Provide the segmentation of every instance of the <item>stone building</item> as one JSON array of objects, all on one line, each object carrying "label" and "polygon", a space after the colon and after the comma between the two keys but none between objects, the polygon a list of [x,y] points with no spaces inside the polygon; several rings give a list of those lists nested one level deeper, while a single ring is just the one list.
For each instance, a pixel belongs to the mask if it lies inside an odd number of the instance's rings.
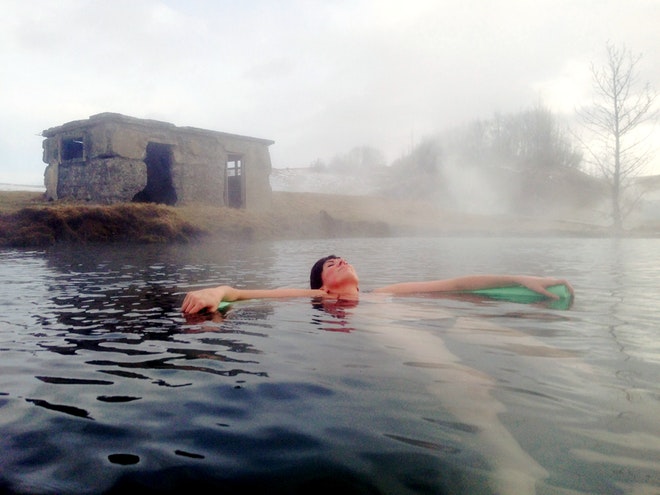
[{"label": "stone building", "polygon": [[267,209],[271,204],[272,193],[269,178],[271,167],[269,147],[274,141],[189,127],[178,127],[170,123],[135,118],[113,113],[101,113],[84,120],[75,121],[43,131],[43,160],[47,165],[45,173],[46,196],[52,199],[66,199],[106,204],[131,201],[163,203],[170,205],[186,204],[197,202],[221,206],[252,209]]}]

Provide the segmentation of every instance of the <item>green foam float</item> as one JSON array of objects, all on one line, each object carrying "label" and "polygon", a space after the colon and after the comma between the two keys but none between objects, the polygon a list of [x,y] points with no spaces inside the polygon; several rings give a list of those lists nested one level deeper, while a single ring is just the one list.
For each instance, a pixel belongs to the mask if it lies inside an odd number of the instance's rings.
[{"label": "green foam float", "polygon": [[479,295],[494,299],[507,301],[517,303],[533,303],[542,302],[547,303],[547,306],[554,309],[569,309],[572,303],[573,298],[571,293],[565,284],[558,284],[547,288],[548,291],[558,296],[558,299],[552,299],[523,286],[514,286],[498,287],[465,291],[464,293]]}]

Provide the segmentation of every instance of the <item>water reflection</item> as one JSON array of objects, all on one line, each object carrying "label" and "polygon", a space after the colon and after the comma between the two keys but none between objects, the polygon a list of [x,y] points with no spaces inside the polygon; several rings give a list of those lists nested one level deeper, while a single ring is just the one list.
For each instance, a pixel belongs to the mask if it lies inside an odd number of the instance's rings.
[{"label": "water reflection", "polygon": [[[13,284],[29,271],[33,273],[30,284],[44,289],[39,308],[31,316],[34,324],[24,324],[28,340],[23,339],[22,345],[32,345],[36,349],[67,358],[60,367],[49,367],[49,373],[33,374],[35,379],[54,388],[50,390],[36,388],[25,400],[36,407],[79,418],[95,419],[81,395],[52,393],[72,387],[84,390],[106,386],[114,392],[95,394],[96,400],[110,404],[126,404],[141,400],[151,392],[139,383],[168,388],[190,387],[195,380],[180,380],[187,374],[193,373],[230,378],[245,376],[267,377],[268,373],[261,365],[258,358],[262,353],[258,346],[259,340],[270,331],[268,320],[271,310],[264,307],[237,311],[232,321],[227,321],[218,313],[184,325],[179,309],[182,297],[181,287],[234,275],[218,272],[225,267],[237,270],[234,258],[244,253],[225,244],[226,262],[210,257],[211,247],[197,247],[183,252],[181,246],[70,247],[48,250],[34,258],[24,257],[20,261],[25,272],[8,276]],[[273,262],[272,248],[262,245],[253,249],[259,269],[254,276],[255,283],[268,284],[269,263]],[[178,262],[180,257],[184,263],[195,259],[198,263],[182,269]],[[92,378],[97,372],[115,378],[110,381]],[[199,259],[208,259],[208,270],[200,269]],[[134,393],[121,393],[132,381],[136,385],[127,387]],[[245,322],[257,322],[251,328]]]},{"label": "water reflection", "polygon": [[[299,490],[303,472],[317,482],[319,465],[346,483],[359,478],[362,488],[383,492],[433,493],[445,488],[455,493],[486,492],[496,458],[484,445],[502,446],[505,431],[550,475],[539,482],[540,493],[653,493],[660,484],[657,366],[660,362],[657,335],[659,243],[597,240],[526,241],[489,240],[376,240],[237,244],[230,242],[204,246],[89,247],[30,252],[0,252],[4,279],[0,294],[5,310],[0,319],[0,452],[0,486],[36,488],[55,487],[61,492],[77,493],[148,484],[167,479],[182,489],[197,478],[200,488],[226,489],[217,472],[233,480],[295,480]],[[184,293],[191,288],[225,283],[247,287],[305,286],[310,263],[327,251],[349,254],[359,267],[366,289],[395,281],[478,272],[540,272],[565,276],[574,283],[578,296],[570,312],[484,300],[413,298],[385,303],[297,301],[236,303],[229,312],[184,317],[179,310]],[[499,421],[506,428],[491,435],[489,445],[481,439]],[[492,422],[474,419],[490,414]]]},{"label": "water reflection", "polygon": [[351,321],[352,309],[356,308],[358,304],[358,300],[335,300],[319,299],[312,301],[312,305],[317,311],[312,319],[313,324],[317,325],[325,331],[350,333],[356,329]]},{"label": "water reflection", "polygon": [[49,402],[45,400],[27,398],[26,401],[40,407],[51,410],[67,414],[81,418],[92,419],[89,412],[83,409],[74,406],[58,404],[54,404]]}]

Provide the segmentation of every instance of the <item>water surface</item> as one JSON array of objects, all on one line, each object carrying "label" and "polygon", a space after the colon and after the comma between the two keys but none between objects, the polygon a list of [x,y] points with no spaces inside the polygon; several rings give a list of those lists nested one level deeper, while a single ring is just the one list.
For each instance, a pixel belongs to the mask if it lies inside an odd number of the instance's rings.
[{"label": "water surface", "polygon": [[[639,239],[361,239],[243,243],[219,242],[196,246],[135,246],[57,247],[44,251],[0,250],[0,302],[0,491],[8,493],[113,493],[135,488],[148,492],[182,491],[242,493],[248,488],[275,493],[337,492],[342,493],[658,493],[660,487],[659,361],[658,310],[659,241]],[[315,305],[307,299],[239,302],[227,313],[185,318],[179,310],[185,291],[221,283],[250,288],[308,285],[308,269],[317,258],[332,253],[347,257],[359,270],[362,291],[394,282],[456,276],[471,273],[526,273],[567,277],[576,288],[576,302],[569,311],[480,299],[421,297],[363,299],[358,305]]]}]

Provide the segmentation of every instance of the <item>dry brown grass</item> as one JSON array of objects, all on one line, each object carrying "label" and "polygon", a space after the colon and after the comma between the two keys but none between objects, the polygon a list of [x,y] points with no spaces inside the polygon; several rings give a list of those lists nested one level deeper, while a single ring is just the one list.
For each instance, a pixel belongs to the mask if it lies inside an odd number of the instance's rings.
[{"label": "dry brown grass", "polygon": [[423,200],[393,199],[375,196],[346,196],[326,194],[302,193],[276,193],[273,197],[273,211],[283,216],[313,217],[318,222],[320,212],[325,212],[337,221],[353,223],[368,222],[372,224],[386,224],[390,235],[416,235],[420,234],[443,235],[465,234],[483,235],[514,234],[531,235],[547,233],[569,235],[587,233],[591,226],[576,222],[507,215],[480,215],[442,209],[431,201]]},{"label": "dry brown grass", "polygon": [[0,191],[0,215],[11,213],[13,213],[23,208],[36,205],[41,205],[46,204],[45,202],[43,193],[28,191]]},{"label": "dry brown grass", "polygon": [[354,201],[340,196],[276,192],[270,209],[263,211],[238,210],[224,207],[215,207],[199,204],[184,205],[175,208],[181,217],[212,235],[233,236],[256,239],[261,238],[298,238],[321,237],[332,235],[356,235],[360,231],[365,234],[382,235],[389,233],[387,226],[376,217],[365,212],[357,212]]},{"label": "dry brown grass", "polygon": [[104,206],[67,204],[41,205],[34,204],[0,215],[0,246],[25,247],[48,246],[58,242],[128,242],[151,243],[186,242],[201,234],[201,230],[181,219],[172,208],[157,205],[136,203]]},{"label": "dry brown grass", "polygon": [[0,246],[45,246],[60,242],[187,242],[204,235],[252,239],[280,239],[367,236],[427,235],[601,235],[599,229],[590,225],[525,217],[472,215],[442,210],[428,201],[398,200],[379,197],[333,195],[329,194],[274,192],[272,206],[266,211],[251,211],[197,204],[172,207],[151,204],[129,203],[104,206],[61,202],[47,203],[41,193],[16,191],[0,192]]}]

